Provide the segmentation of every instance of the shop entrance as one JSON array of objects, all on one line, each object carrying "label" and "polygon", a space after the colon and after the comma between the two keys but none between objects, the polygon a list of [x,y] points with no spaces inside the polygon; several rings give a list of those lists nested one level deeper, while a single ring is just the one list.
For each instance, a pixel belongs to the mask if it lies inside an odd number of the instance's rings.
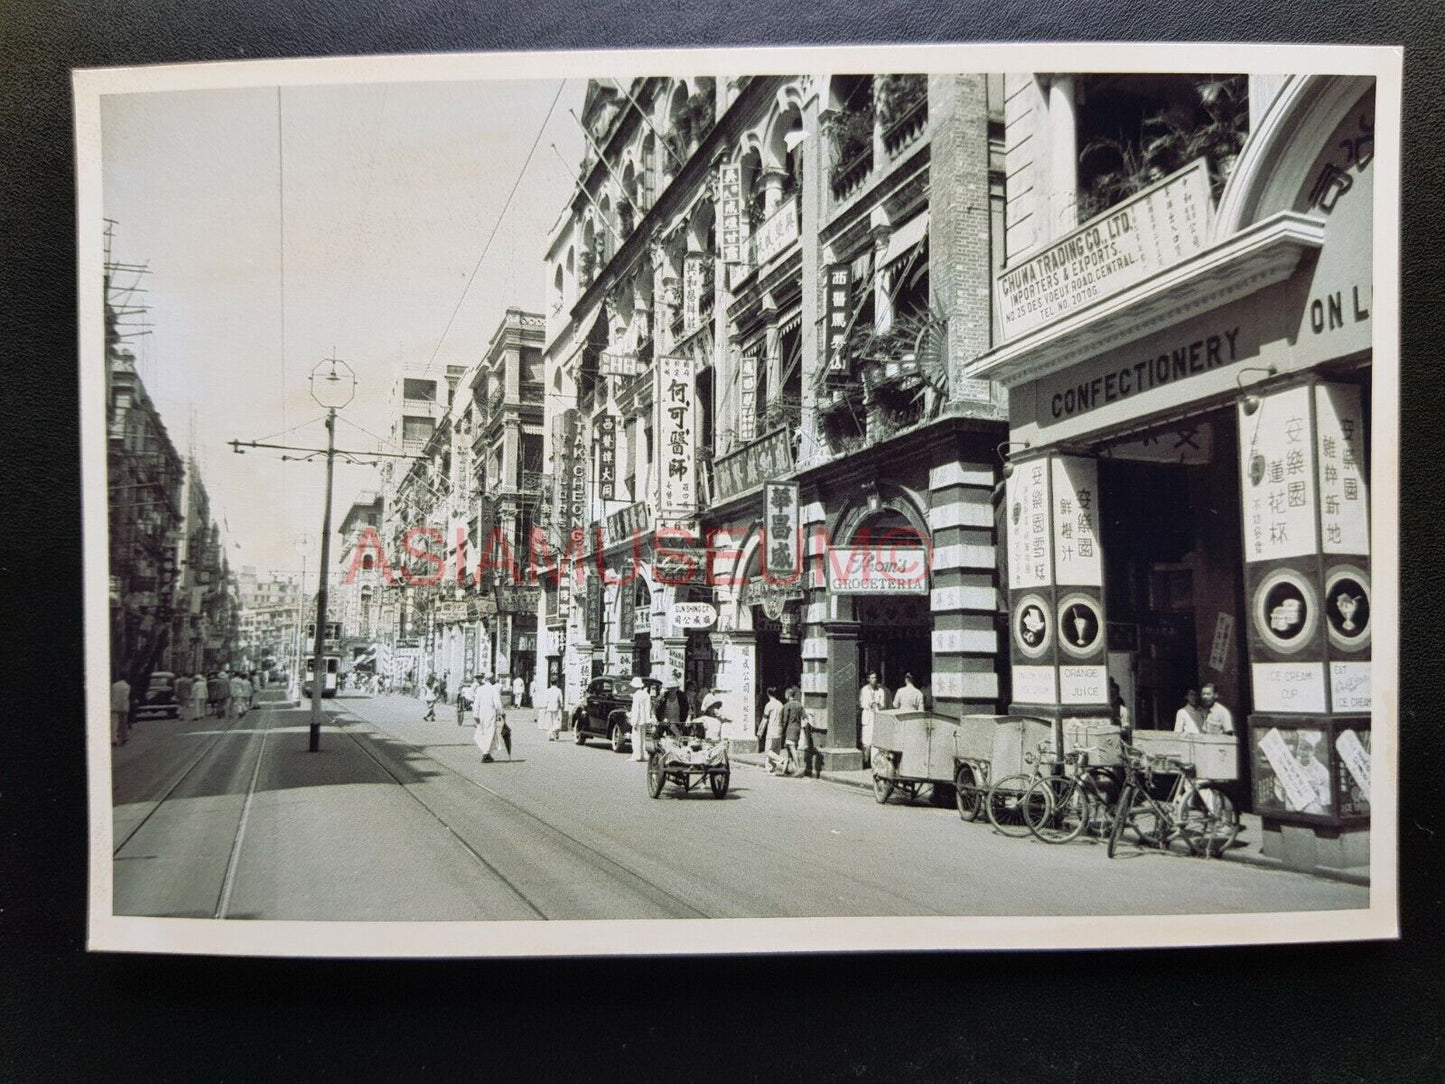
[{"label": "shop entrance", "polygon": [[854,603],[855,619],[859,622],[860,671],[857,682],[861,687],[870,672],[877,671],[883,686],[890,691],[890,707],[897,690],[903,686],[905,674],[912,674],[916,685],[924,692],[925,708],[932,709],[932,623],[928,596],[859,596]]},{"label": "shop entrance", "polygon": [[781,638],[782,626],[780,621],[769,619],[762,606],[753,606],[752,616],[757,664],[756,708],[760,710],[769,687],[775,687],[781,699],[788,687],[801,684],[802,670],[801,649],[798,643],[784,643]]},{"label": "shop entrance", "polygon": [[1100,534],[1104,557],[1110,677],[1117,682],[1137,728],[1170,730],[1188,689],[1212,682],[1241,730],[1248,710],[1248,671],[1245,664],[1243,567],[1236,425],[1232,409],[1223,409],[1099,448]]}]

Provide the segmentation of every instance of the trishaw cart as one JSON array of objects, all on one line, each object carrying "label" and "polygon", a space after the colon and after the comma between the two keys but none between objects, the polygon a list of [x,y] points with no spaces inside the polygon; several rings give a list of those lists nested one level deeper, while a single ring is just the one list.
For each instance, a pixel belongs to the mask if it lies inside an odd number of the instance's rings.
[{"label": "trishaw cart", "polygon": [[875,801],[883,805],[897,790],[912,799],[926,786],[940,788],[952,786],[956,773],[955,755],[958,720],[923,711],[901,711],[894,709],[875,712],[872,744],[874,751],[872,759]]},{"label": "trishaw cart", "polygon": [[730,766],[727,741],[718,736],[710,737],[704,728],[684,726],[678,734],[670,733],[650,723],[646,728],[647,770],[646,774],[648,795],[655,799],[660,797],[666,784],[670,782],[688,792],[706,779],[714,797],[720,799],[726,796],[730,781]]}]

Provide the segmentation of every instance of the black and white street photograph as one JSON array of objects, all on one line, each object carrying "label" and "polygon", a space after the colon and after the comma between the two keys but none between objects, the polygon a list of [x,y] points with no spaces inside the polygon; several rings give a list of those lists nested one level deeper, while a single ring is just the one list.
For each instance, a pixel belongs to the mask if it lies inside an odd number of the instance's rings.
[{"label": "black and white street photograph", "polygon": [[258,954],[489,955],[1216,944],[1385,938],[1396,934],[1400,54],[1368,48],[953,46],[423,56],[86,70],[75,73],[91,843],[90,945],[111,950]]}]

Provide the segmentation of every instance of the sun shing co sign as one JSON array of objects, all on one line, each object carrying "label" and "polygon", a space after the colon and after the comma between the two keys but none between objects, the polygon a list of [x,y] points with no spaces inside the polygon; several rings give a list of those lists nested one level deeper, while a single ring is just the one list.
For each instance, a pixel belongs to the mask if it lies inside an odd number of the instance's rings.
[{"label": "sun shing co sign", "polygon": [[837,547],[830,549],[826,563],[828,591],[838,594],[893,594],[926,595],[928,591],[928,570],[926,552],[923,547],[890,547],[877,548]]}]

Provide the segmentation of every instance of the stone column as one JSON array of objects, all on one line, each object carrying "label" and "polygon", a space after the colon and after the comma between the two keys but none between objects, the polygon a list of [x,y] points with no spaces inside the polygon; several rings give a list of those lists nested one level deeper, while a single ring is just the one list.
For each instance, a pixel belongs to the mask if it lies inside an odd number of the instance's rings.
[{"label": "stone column", "polygon": [[822,246],[819,233],[824,214],[826,158],[819,114],[818,81],[809,79],[802,114],[804,139],[798,146],[802,153],[801,220],[800,260],[801,264],[801,310],[800,343],[802,369],[800,466],[823,459],[823,446],[818,415],[816,386],[822,365],[825,336],[819,329],[823,319],[825,282],[822,270]]},{"label": "stone column", "polygon": [[724,704],[723,712],[730,721],[724,732],[730,741],[734,752],[752,753],[756,751],[755,727],[757,720],[757,705],[761,694],[757,677],[756,634],[751,630],[738,630],[727,634],[727,642],[719,659],[718,683]]},{"label": "stone column", "polygon": [[1077,224],[1077,124],[1074,81],[1071,75],[1055,74],[1050,77],[1048,96],[1049,168],[1049,190],[1050,239],[1059,237],[1071,231]]},{"label": "stone column", "polygon": [[822,748],[825,770],[834,771],[859,770],[863,765],[863,753],[858,749],[859,725],[858,692],[861,685],[858,644],[860,627],[856,621],[831,620],[824,623],[823,629],[827,652],[826,681],[828,730]]}]

